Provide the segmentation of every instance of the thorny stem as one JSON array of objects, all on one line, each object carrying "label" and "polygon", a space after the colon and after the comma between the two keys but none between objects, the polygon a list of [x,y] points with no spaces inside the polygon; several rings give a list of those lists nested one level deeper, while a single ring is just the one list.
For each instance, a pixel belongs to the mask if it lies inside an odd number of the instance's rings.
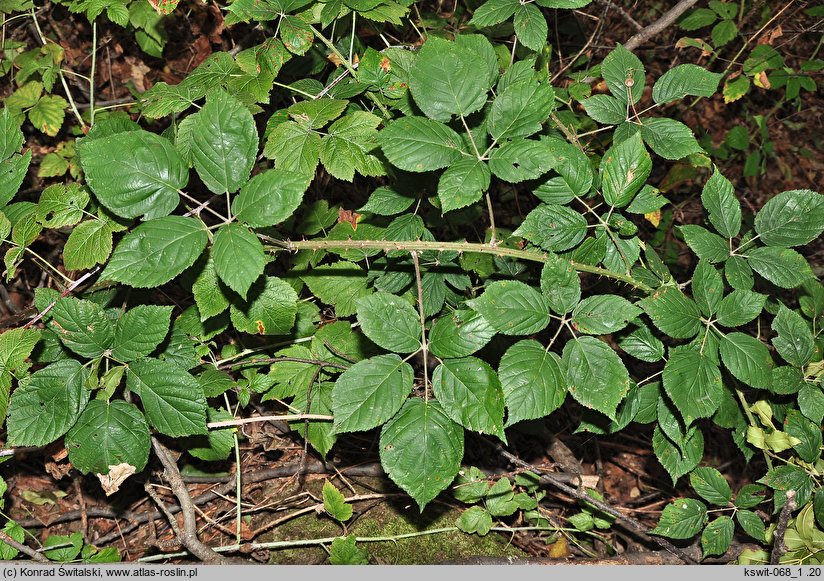
[{"label": "thorny stem", "polygon": [[[330,240],[281,241],[266,237],[266,241],[272,243],[270,250],[287,250],[291,251],[308,250],[324,250],[377,249],[387,251],[442,251],[473,252],[508,257],[542,263],[546,262],[548,256],[546,252],[508,248],[479,243],[459,242],[413,241],[349,240],[342,241]],[[578,271],[594,274],[622,282],[648,294],[654,292],[654,289],[629,275],[582,263],[571,261],[571,265]]]},{"label": "thorny stem", "polygon": [[421,273],[420,264],[417,251],[411,251],[410,254],[412,258],[414,266],[418,296],[418,306],[421,328],[421,350],[423,357],[424,396],[425,400],[428,401],[429,397],[428,358],[428,347],[426,335],[425,320],[425,316],[423,306],[423,292],[421,278]]}]

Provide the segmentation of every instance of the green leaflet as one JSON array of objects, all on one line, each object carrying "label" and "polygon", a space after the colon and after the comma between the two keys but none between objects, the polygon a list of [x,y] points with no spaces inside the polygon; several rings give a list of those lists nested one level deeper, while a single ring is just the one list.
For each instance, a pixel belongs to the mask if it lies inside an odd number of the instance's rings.
[{"label": "green leaflet", "polygon": [[399,353],[413,353],[421,348],[421,332],[420,321],[417,313],[412,305],[399,297],[385,292],[378,292],[357,300],[357,318],[365,335],[374,342],[385,349]]},{"label": "green leaflet", "polygon": [[100,278],[117,281],[134,287],[149,288],[159,286],[171,280],[194,263],[205,247],[208,239],[202,223],[193,218],[174,216],[167,216],[142,223],[120,241]]},{"label": "green leaflet", "polygon": [[470,430],[495,435],[506,442],[503,430],[504,396],[498,376],[486,362],[474,357],[468,357],[460,359],[446,359],[433,372],[432,381],[434,393],[443,408],[444,413],[457,423]]},{"label": "green leaflet", "polygon": [[801,285],[807,280],[813,277],[812,271],[806,259],[796,251],[788,248],[772,247],[759,247],[747,251],[746,256],[749,266],[760,275],[777,286],[784,288],[794,288]]},{"label": "green leaflet", "polygon": [[220,279],[230,288],[236,292],[245,300],[249,289],[262,274],[267,260],[261,243],[255,234],[248,229],[236,223],[222,225],[214,235],[213,244],[211,255],[214,261],[215,271]]},{"label": "green leaflet", "polygon": [[111,346],[114,339],[114,329],[110,319],[106,317],[101,306],[89,301],[66,297],[57,301],[53,310],[53,319],[48,326],[57,333],[64,345],[82,357],[91,358],[99,357]]},{"label": "green leaflet", "polygon": [[413,368],[396,354],[387,354],[360,361],[352,366],[339,376],[332,391],[332,407],[334,418],[334,428],[337,433],[367,430],[383,424],[397,412],[412,390],[413,378]]},{"label": "green leaflet", "polygon": [[150,445],[150,436],[149,427],[143,415],[137,407],[122,400],[107,401],[93,400],[87,406],[74,425],[68,432],[65,439],[70,461],[82,473],[108,474],[111,466],[125,463],[134,467],[136,472],[142,471],[147,464]]},{"label": "green leaflet", "polygon": [[708,262],[704,260],[700,260],[693,273],[691,285],[693,297],[695,301],[698,305],[703,315],[709,316],[715,313],[722,302],[723,288],[724,290],[723,281],[719,272]]},{"label": "green leaflet", "polygon": [[721,374],[717,364],[713,363],[710,358],[689,347],[682,347],[671,351],[663,372],[663,386],[688,426],[696,419],[711,416],[719,406],[722,394],[722,385]]},{"label": "green leaflet", "polygon": [[684,240],[697,256],[714,264],[727,260],[730,256],[730,249],[728,241],[720,236],[709,231],[701,226],[693,225],[686,225],[676,227],[683,236]]},{"label": "green leaflet", "polygon": [[794,190],[780,193],[768,201],[761,209],[755,217],[755,229],[764,243],[769,246],[790,247],[809,243],[819,237],[824,229],[824,195],[808,190]]},{"label": "green leaflet", "polygon": [[726,327],[738,327],[742,326],[756,318],[761,312],[768,296],[746,290],[734,290],[721,301],[718,307],[717,316],[718,323]]},{"label": "green leaflet", "polygon": [[517,38],[526,47],[534,51],[541,51],[546,44],[548,32],[548,26],[543,14],[537,6],[529,4],[522,4],[517,9],[514,16],[514,26]]},{"label": "green leaflet", "polygon": [[707,507],[701,502],[694,499],[683,498],[675,501],[665,507],[657,527],[650,533],[676,539],[687,539],[697,534],[707,522]]},{"label": "green leaflet", "polygon": [[387,126],[379,135],[379,141],[384,152],[391,163],[401,169],[419,172],[439,169],[448,166],[461,157],[462,151],[462,142],[460,136],[448,126],[433,120],[420,117],[403,117]]},{"label": "green leaflet", "polygon": [[567,206],[551,204],[541,204],[529,213],[513,234],[524,238],[546,250],[557,252],[568,250],[578,245],[585,236],[587,231],[587,223],[585,218],[578,212]]},{"label": "green leaflet", "polygon": [[[234,448],[234,428],[225,429],[211,429],[206,436],[191,436],[186,441],[186,450],[192,457],[207,461],[217,461],[226,460]],[[219,409],[207,407],[207,418],[209,422],[233,420],[233,415],[224,409]]]},{"label": "green leaflet", "polygon": [[741,204],[735,196],[733,187],[729,180],[722,175],[716,168],[702,190],[701,200],[708,212],[709,221],[721,235],[730,238],[737,236],[741,227]]},{"label": "green leaflet", "polygon": [[150,355],[165,338],[169,330],[172,307],[166,307],[150,305],[140,305],[129,310],[118,319],[115,325],[112,352],[112,357],[119,361],[128,362]]},{"label": "green leaflet", "polygon": [[637,103],[642,96],[645,83],[645,70],[640,60],[620,44],[607,55],[602,63],[601,72],[611,94],[623,102]]},{"label": "green leaflet", "polygon": [[4,206],[10,202],[14,197],[24,180],[32,157],[32,153],[29,149],[24,155],[14,154],[11,158],[0,161],[0,207]]},{"label": "green leaflet", "polygon": [[489,285],[480,297],[467,302],[468,306],[479,313],[496,329],[500,332],[507,335],[526,335],[538,332],[546,327],[550,320],[549,309],[542,295],[535,289],[519,281],[496,281]]},{"label": "green leaflet", "polygon": [[438,194],[441,204],[441,209],[443,213],[465,207],[479,200],[490,186],[491,173],[486,163],[477,159],[468,158],[459,160],[451,164],[441,176],[438,183]]},{"label": "green leaflet", "polygon": [[297,294],[291,286],[279,277],[261,277],[251,288],[244,302],[232,303],[230,312],[232,322],[236,329],[246,333],[264,335],[284,335],[289,333],[294,325],[297,313]]},{"label": "green leaflet", "polygon": [[620,208],[629,204],[648,178],[652,167],[651,159],[643,145],[640,134],[636,134],[631,137],[612,147],[604,154],[599,170],[602,183],[602,189],[605,201],[611,206]]},{"label": "green leaflet", "polygon": [[79,270],[88,269],[104,262],[110,255],[113,245],[112,229],[106,221],[95,219],[82,222],[74,227],[67,240],[63,250],[64,266],[69,270]]},{"label": "green leaflet", "polygon": [[687,95],[709,97],[717,91],[718,85],[723,75],[719,73],[712,73],[699,66],[691,64],[681,64],[665,72],[662,76],[658,78],[653,87],[652,98],[657,103],[662,104],[681,99]]},{"label": "green leaflet", "polygon": [[557,313],[564,314],[574,309],[580,300],[581,292],[580,277],[570,261],[551,253],[547,257],[541,272],[540,284],[542,292],[549,307]]},{"label": "green leaflet", "polygon": [[489,0],[476,9],[471,19],[468,24],[479,27],[486,27],[498,24],[512,17],[516,10],[520,5],[518,0]]},{"label": "green leaflet", "polygon": [[7,424],[9,436],[9,446],[43,446],[63,435],[75,423],[88,402],[89,394],[84,385],[88,372],[76,360],[68,359],[52,364],[32,374],[29,381],[15,390],[11,397]]},{"label": "green leaflet", "polygon": [[563,350],[562,365],[569,392],[577,401],[586,407],[600,412],[614,420],[618,406],[629,390],[630,382],[628,371],[619,357],[607,344],[593,337],[583,336],[568,342]]},{"label": "green leaflet", "polygon": [[443,358],[460,358],[468,356],[485,346],[495,334],[495,330],[479,312],[468,310],[460,310],[448,315],[442,316],[436,320],[429,333],[428,340],[429,348],[434,355]]},{"label": "green leaflet", "polygon": [[752,336],[737,332],[732,332],[722,337],[719,345],[721,358],[725,366],[737,379],[750,386],[769,390],[772,382],[772,372],[773,362],[768,349],[762,342]]},{"label": "green leaflet", "polygon": [[599,123],[610,125],[617,125],[623,123],[627,118],[627,112],[626,103],[613,96],[607,95],[595,95],[581,102],[586,112],[591,118]]},{"label": "green leaflet", "polygon": [[219,89],[209,95],[204,106],[195,115],[191,127],[191,158],[195,169],[209,190],[217,194],[236,192],[248,179],[257,153],[258,137],[253,117],[247,108],[238,99]]},{"label": "green leaflet", "polygon": [[508,413],[506,425],[509,426],[523,420],[543,418],[560,407],[566,396],[566,383],[560,367],[560,360],[556,354],[549,352],[539,343],[533,340],[524,340],[515,344],[506,351],[499,364],[498,373]]},{"label": "green leaflet", "polygon": [[669,118],[648,118],[643,121],[640,134],[653,151],[665,159],[675,160],[683,158],[691,154],[703,151],[695,138],[691,129],[682,123]]},{"label": "green leaflet", "polygon": [[342,261],[319,266],[300,276],[313,294],[325,303],[334,305],[336,314],[340,317],[350,316],[357,311],[357,300],[372,293],[368,287],[366,273],[357,265],[351,262]]},{"label": "green leaflet", "polygon": [[576,329],[583,333],[595,335],[608,334],[621,330],[634,318],[641,313],[642,309],[632,304],[622,297],[615,295],[596,295],[585,299],[576,306],[572,314],[572,322]]},{"label": "green leaflet", "polygon": [[142,130],[115,134],[95,139],[87,138],[80,142],[77,149],[87,183],[99,201],[116,215],[128,218],[143,216],[144,220],[166,216],[176,208],[179,202],[178,191],[187,185],[189,176],[188,168],[170,142],[161,136]]},{"label": "green leaflet", "polygon": [[401,409],[381,430],[380,443],[380,454],[381,462],[391,479],[414,499],[421,510],[442,491],[448,487],[458,472],[464,451],[464,437],[462,428],[446,416],[440,404],[436,401],[425,402],[419,398],[408,399]]},{"label": "green leaflet", "polygon": [[732,491],[729,484],[717,469],[709,467],[698,467],[690,475],[690,484],[697,493],[708,502],[720,506],[725,506],[732,501]]},{"label": "green leaflet", "polygon": [[[431,119],[443,122],[449,121],[453,115],[467,115],[480,109],[486,103],[486,94],[495,79],[478,73],[478,59],[480,55],[474,52],[468,47],[457,42],[451,42],[435,37],[430,37],[421,49],[409,74],[410,91],[420,109]],[[478,47],[484,52],[493,52],[491,44],[483,38]]]},{"label": "green leaflet", "polygon": [[239,193],[232,203],[232,211],[238,220],[254,227],[274,226],[289,218],[300,205],[304,194],[311,180],[306,174],[277,169],[270,169],[256,175],[243,185]]},{"label": "green leaflet", "polygon": [[161,433],[174,437],[206,433],[206,401],[202,388],[195,378],[176,365],[157,359],[146,358],[129,363],[127,375],[127,387],[139,397],[149,423]]},{"label": "green leaflet", "polygon": [[808,324],[797,312],[787,309],[784,305],[780,305],[778,312],[772,323],[772,329],[778,334],[772,340],[774,347],[784,360],[795,366],[802,367],[810,361],[814,351],[814,342],[812,333]]},{"label": "green leaflet", "polygon": [[697,304],[686,296],[678,289],[674,287],[667,287],[638,302],[656,327],[671,337],[687,339],[697,335],[702,327],[700,312]]}]

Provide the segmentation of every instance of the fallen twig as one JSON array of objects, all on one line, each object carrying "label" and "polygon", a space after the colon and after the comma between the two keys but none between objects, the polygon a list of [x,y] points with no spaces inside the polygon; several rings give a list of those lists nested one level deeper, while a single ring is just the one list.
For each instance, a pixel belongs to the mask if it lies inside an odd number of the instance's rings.
[{"label": "fallen twig", "polygon": [[11,537],[4,531],[0,531],[0,540],[8,545],[32,558],[35,561],[43,563],[49,563],[49,560],[44,556],[33,549],[23,544],[18,542]]},{"label": "fallen twig", "polygon": [[[197,536],[197,527],[192,499],[176,465],[169,452],[156,438],[152,438],[153,449],[163,465],[165,476],[180,505],[183,514],[184,524],[183,530],[179,530],[177,523],[171,513],[167,513],[171,525],[182,544],[195,556],[205,563],[214,564],[228,564],[229,562],[226,558],[216,553],[209,547],[201,542]],[[161,502],[160,506],[165,512],[165,507]]]},{"label": "fallen twig", "polygon": [[483,440],[493,446],[508,460],[514,464],[528,469],[538,475],[543,482],[595,507],[599,510],[616,518],[628,528],[646,540],[650,540],[679,558],[683,563],[697,564],[696,560],[682,550],[663,538],[648,535],[645,528],[641,523],[603,502],[599,501],[587,494],[584,488],[574,488],[554,477],[553,473],[548,473],[522,460],[499,445]]},{"label": "fallen twig", "polygon": [[624,45],[627,50],[632,51],[645,42],[671,25],[688,9],[698,2],[695,0],[680,0],[676,5],[662,15],[658,20],[642,29],[633,35]]},{"label": "fallen twig", "polygon": [[787,550],[785,542],[785,537],[789,521],[796,507],[795,490],[787,490],[785,493],[786,497],[786,501],[780,512],[774,535],[774,542],[770,560],[771,565],[778,565],[781,557]]}]

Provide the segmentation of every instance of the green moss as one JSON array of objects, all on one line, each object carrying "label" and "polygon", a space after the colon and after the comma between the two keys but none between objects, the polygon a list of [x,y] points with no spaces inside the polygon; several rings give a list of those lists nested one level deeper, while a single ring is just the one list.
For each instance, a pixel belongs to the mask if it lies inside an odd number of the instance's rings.
[{"label": "green moss", "polygon": [[[510,544],[500,535],[491,533],[484,537],[454,531],[414,537],[395,541],[363,542],[357,545],[370,555],[370,564],[431,564],[474,556],[524,556],[523,552]],[[355,504],[355,518],[349,523],[345,534],[353,534],[359,537],[390,537],[440,528],[453,527],[462,510],[433,502],[421,515],[416,504],[408,498],[391,498],[369,508],[374,500]],[[308,514],[287,522],[277,528],[269,540],[292,540],[331,537],[344,535],[343,528],[326,515]],[[280,564],[313,564],[328,563],[328,554],[322,547],[301,547],[294,549],[271,550],[270,562]],[[322,482],[311,482],[306,486],[319,497]],[[381,484],[377,481],[370,484]]]}]

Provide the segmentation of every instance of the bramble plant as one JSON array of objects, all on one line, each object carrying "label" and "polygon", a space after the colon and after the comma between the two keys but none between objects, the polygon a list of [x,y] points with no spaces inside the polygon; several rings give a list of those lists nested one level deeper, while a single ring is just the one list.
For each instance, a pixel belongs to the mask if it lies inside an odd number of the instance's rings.
[{"label": "bramble plant", "polygon": [[[600,435],[622,432],[634,422],[653,425],[651,449],[674,483],[686,475],[697,496],[669,504],[652,534],[677,540],[700,536],[704,556],[726,554],[737,527],[765,548],[741,561],[766,562],[775,529],[752,509],[778,515],[790,497],[791,520],[781,563],[823,563],[824,499],[821,422],[824,415],[824,288],[800,249],[824,231],[824,195],[803,188],[778,193],[753,215],[743,211],[733,188],[685,123],[666,116],[680,100],[715,96],[725,75],[694,64],[679,64],[651,82],[640,59],[621,45],[563,87],[548,73],[545,9],[581,9],[590,0],[486,0],[459,31],[431,33],[417,45],[367,46],[351,33],[361,21],[379,30],[407,22],[410,2],[390,0],[236,0],[226,7],[225,24],[255,23],[267,40],[240,51],[214,53],[178,84],[155,83],[131,109],[141,117],[91,108],[77,119],[88,128],[43,161],[39,176],[72,176],[45,187],[34,202],[17,195],[33,160],[21,126],[57,136],[70,103],[54,94],[63,52],[51,41],[30,51],[14,47],[15,90],[0,113],[0,231],[7,282],[29,258],[50,272],[53,283],[35,290],[36,320],[0,334],[0,412],[6,420],[9,447],[43,446],[62,438],[73,466],[83,474],[97,474],[113,493],[117,480],[146,468],[154,434],[176,438],[181,451],[205,461],[226,460],[238,444],[232,420],[248,414],[251,398],[279,412],[322,458],[348,433],[379,430],[380,461],[389,476],[422,510],[451,485],[456,499],[471,505],[456,524],[467,533],[487,534],[496,518],[522,511],[528,523],[543,524],[537,478],[489,478],[462,466],[467,431],[504,443],[520,422],[544,419],[571,400],[582,409],[578,430]],[[701,222],[673,228],[690,251],[689,272],[660,257],[650,239],[670,201],[649,181],[655,165],[676,159],[703,170]],[[60,0],[74,12],[132,27],[142,50],[159,57],[166,41],[160,24],[177,2]],[[719,471],[703,465],[705,430],[727,429],[743,456],[763,458],[767,473],[734,493]],[[715,48],[734,40],[737,4],[714,2],[680,22],[685,31],[711,25]],[[616,518],[584,500],[569,522],[581,533],[610,528]],[[372,192],[360,208],[330,204],[322,194],[347,182]],[[65,241],[59,265],[39,256],[35,242],[47,232]],[[323,488],[327,512],[342,523],[352,516],[341,493]],[[365,562],[352,537],[340,537],[334,558]],[[512,191],[518,191],[529,212],[511,221]],[[5,13],[37,19],[32,5],[20,1]],[[604,93],[581,90],[585,76],[604,80]],[[174,305],[164,299],[169,288],[178,288]],[[739,81],[726,77],[724,95]],[[499,41],[515,32],[513,47]]]}]

